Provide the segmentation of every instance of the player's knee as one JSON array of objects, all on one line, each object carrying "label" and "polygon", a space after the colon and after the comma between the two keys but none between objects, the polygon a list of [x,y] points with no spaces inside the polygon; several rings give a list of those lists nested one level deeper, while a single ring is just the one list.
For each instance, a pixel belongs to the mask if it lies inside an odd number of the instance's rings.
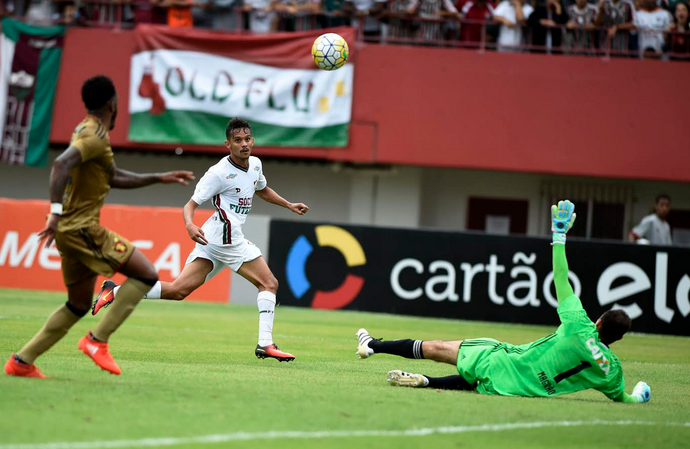
[{"label": "player's knee", "polygon": [[172,295],[173,296],[171,299],[179,301],[183,300],[191,294],[193,290],[192,288],[185,286],[183,286],[175,291]]},{"label": "player's knee", "polygon": [[263,290],[266,290],[275,293],[277,292],[279,285],[278,280],[273,276],[271,276],[271,277],[262,282],[262,283]]}]

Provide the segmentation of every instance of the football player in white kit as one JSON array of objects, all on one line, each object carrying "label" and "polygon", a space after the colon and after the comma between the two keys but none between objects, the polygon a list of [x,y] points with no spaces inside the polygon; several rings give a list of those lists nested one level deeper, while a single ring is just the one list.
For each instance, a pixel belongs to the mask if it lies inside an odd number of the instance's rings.
[{"label": "football player in white kit", "polygon": [[[295,357],[291,354],[280,350],[272,340],[272,332],[278,283],[258,248],[244,238],[241,227],[250,211],[254,194],[266,201],[286,208],[299,215],[304,215],[309,209],[304,203],[291,203],[283,198],[267,185],[260,159],[251,155],[254,139],[249,123],[239,118],[232,118],[227,125],[225,146],[230,150],[230,154],[211,167],[200,180],[190,201],[184,206],[183,213],[185,223],[189,237],[197,244],[189,255],[182,273],[172,282],[157,282],[144,298],[182,300],[227,266],[242,276],[258,288],[257,304],[259,309],[259,339],[254,354],[260,358],[270,357],[282,361],[292,361]],[[105,280],[92,309],[92,315],[96,314],[101,308],[106,307],[116,298],[119,286],[110,280]],[[193,224],[195,208],[207,201],[212,201],[216,211],[201,227]]]}]

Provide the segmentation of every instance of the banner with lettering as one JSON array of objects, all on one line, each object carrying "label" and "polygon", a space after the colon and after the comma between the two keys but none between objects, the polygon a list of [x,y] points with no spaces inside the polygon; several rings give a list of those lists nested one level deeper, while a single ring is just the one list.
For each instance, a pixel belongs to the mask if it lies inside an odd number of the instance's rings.
[{"label": "banner with lettering", "polygon": [[[47,248],[40,243],[37,233],[44,226],[49,207],[48,200],[19,200],[0,197],[0,288],[14,288],[66,292],[61,272],[61,259],[55,244]],[[126,237],[152,262],[162,281],[172,281],[180,275],[188,255],[194,247],[194,242],[190,240],[184,228],[179,223],[182,211],[176,208],[131,206],[106,204],[101,210],[100,221],[102,225]],[[224,270],[191,294],[186,300],[225,303],[229,302],[231,279],[229,270]],[[212,210],[199,209],[194,216],[201,223],[213,214]],[[120,285],[125,279],[122,274],[116,274],[112,279]],[[95,286],[97,292],[104,278],[100,275]],[[161,226],[161,222],[171,224]]]},{"label": "banner with lettering", "polygon": [[[225,127],[230,117],[242,117],[252,124],[257,145],[296,147],[343,147],[347,145],[349,125],[351,118],[354,66],[352,60],[339,70],[325,71],[318,69],[311,58],[312,42],[324,30],[304,32],[264,35],[238,35],[194,29],[180,29],[149,25],[138,25],[135,31],[137,46],[131,60],[129,111],[131,115],[129,139],[137,142],[214,145],[221,144],[225,139]],[[349,27],[333,29],[350,42],[354,42],[354,31]]]},{"label": "banner with lettering", "polygon": [[4,18],[2,22],[2,34],[0,40],[0,162],[17,165],[46,166],[53,104],[62,51],[65,28],[61,26],[51,27],[39,27]]},{"label": "banner with lettering", "polygon": [[[429,231],[272,220],[270,230],[269,258],[272,270],[279,282],[278,301],[283,305],[330,309],[356,310],[411,315],[530,324],[559,324],[552,268],[552,249],[549,238],[489,235],[482,233]],[[593,322],[604,312],[611,309],[624,309],[633,320],[633,331],[690,336],[690,248],[633,245],[622,242],[588,240],[568,239],[567,250],[570,282]]]}]

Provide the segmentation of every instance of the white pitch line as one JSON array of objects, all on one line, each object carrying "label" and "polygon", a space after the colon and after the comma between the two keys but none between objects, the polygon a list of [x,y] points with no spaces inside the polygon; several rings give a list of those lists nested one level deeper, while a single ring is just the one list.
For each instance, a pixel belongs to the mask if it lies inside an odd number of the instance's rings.
[{"label": "white pitch line", "polygon": [[661,422],[628,420],[620,421],[593,420],[589,421],[524,422],[479,425],[471,426],[454,426],[399,430],[303,431],[238,432],[191,437],[150,438],[134,440],[113,440],[82,442],[64,442],[21,444],[8,444],[0,445],[0,449],[92,449],[171,446],[186,444],[214,444],[234,441],[265,440],[293,438],[311,439],[324,438],[373,437],[400,437],[423,436],[438,434],[455,434],[471,432],[495,432],[499,431],[553,427],[612,426],[651,426],[690,427],[690,422]]}]

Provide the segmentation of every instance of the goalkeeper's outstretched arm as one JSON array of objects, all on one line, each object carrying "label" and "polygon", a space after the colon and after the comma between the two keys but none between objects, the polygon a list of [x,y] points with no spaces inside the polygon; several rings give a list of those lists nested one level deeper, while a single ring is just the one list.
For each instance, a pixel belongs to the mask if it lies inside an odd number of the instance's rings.
[{"label": "goalkeeper's outstretched arm", "polygon": [[575,220],[574,205],[569,200],[559,201],[558,206],[552,206],[552,226],[553,238],[552,242],[554,283],[556,288],[557,298],[559,303],[574,294],[568,279],[568,265],[565,252],[566,234],[573,224]]},{"label": "goalkeeper's outstretched arm", "polygon": [[633,389],[632,396],[624,392],[617,397],[613,398],[614,402],[633,403],[642,403],[649,402],[651,398],[651,390],[648,384],[644,382],[639,382]]}]

